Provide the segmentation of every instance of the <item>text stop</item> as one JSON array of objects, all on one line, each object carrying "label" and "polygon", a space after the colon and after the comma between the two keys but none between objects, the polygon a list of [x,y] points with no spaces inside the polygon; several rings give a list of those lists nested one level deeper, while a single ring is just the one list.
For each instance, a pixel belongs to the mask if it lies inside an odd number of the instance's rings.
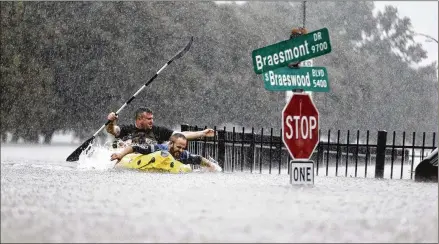
[{"label": "text stop", "polygon": [[312,139],[313,131],[317,129],[317,120],[315,116],[291,116],[291,115],[286,117],[286,118],[285,122],[290,131],[286,131],[285,135],[287,139],[292,139],[294,135],[296,139]]}]

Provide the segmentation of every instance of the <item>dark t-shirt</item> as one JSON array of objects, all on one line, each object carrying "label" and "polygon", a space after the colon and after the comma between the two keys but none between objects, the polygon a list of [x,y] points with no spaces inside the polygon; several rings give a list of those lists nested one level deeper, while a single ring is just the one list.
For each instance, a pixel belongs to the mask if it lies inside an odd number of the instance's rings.
[{"label": "dark t-shirt", "polygon": [[[151,145],[139,145],[133,146],[133,151],[136,153],[144,154],[145,155],[158,151],[169,153],[169,146],[166,144],[158,144],[154,145],[150,144]],[[194,154],[189,153],[186,149],[180,154],[180,158],[174,158],[184,164],[187,164],[200,165],[202,160],[201,156]]]},{"label": "dark t-shirt", "polygon": [[132,143],[139,144],[160,144],[166,141],[168,141],[173,132],[173,131],[165,127],[153,126],[151,130],[139,129],[135,127],[132,123],[131,125],[120,125],[120,133],[116,138],[120,139],[124,141],[131,139]]}]

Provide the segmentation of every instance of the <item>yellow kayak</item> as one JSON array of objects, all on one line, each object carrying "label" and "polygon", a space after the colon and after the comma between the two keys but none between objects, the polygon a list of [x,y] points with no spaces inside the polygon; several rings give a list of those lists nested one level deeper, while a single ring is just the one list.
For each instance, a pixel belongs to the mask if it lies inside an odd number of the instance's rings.
[{"label": "yellow kayak", "polygon": [[135,169],[147,172],[153,172],[176,173],[188,173],[192,172],[190,165],[186,165],[175,159],[169,152],[165,151],[158,151],[145,155],[136,153],[132,153],[125,155],[114,167],[121,168]]}]

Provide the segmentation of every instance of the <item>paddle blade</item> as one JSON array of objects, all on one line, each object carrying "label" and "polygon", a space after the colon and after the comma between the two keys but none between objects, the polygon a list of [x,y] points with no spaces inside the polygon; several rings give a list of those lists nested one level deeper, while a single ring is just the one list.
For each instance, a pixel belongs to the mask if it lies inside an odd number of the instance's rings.
[{"label": "paddle blade", "polygon": [[92,137],[86,141],[71,154],[67,157],[66,161],[69,162],[74,162],[79,160],[79,157],[84,150],[88,147],[90,143],[92,143],[95,138],[94,136]]},{"label": "paddle blade", "polygon": [[193,38],[194,39],[192,35],[191,38],[189,42],[183,49],[179,51],[171,61],[173,61],[173,60],[181,58],[190,48],[193,42]]}]

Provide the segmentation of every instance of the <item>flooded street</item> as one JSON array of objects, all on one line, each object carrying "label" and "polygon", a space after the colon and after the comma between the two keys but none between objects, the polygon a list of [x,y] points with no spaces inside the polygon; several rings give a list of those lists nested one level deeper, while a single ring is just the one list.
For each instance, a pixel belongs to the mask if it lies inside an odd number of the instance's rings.
[{"label": "flooded street", "polygon": [[1,242],[7,242],[419,242],[438,242],[438,184],[416,183],[410,180],[379,180],[373,179],[317,176],[314,187],[294,187],[290,185],[288,175],[278,175],[239,173],[194,173],[182,175],[156,174],[108,169],[90,169],[78,168],[78,163],[66,163],[65,158],[76,146],[45,146],[1,145]]}]

